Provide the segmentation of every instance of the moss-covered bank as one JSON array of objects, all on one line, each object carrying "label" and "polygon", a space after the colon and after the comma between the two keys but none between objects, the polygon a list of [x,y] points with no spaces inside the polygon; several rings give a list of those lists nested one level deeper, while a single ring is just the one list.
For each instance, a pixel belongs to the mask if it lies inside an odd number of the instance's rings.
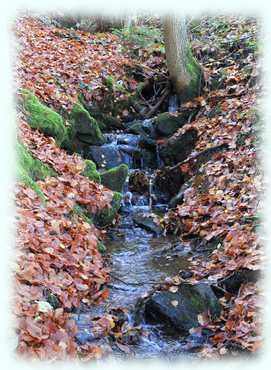
[{"label": "moss-covered bank", "polygon": [[96,164],[93,161],[89,160],[85,160],[86,167],[85,168],[82,172],[81,175],[82,175],[98,183],[101,183],[101,177],[99,173],[96,168]]},{"label": "moss-covered bank", "polygon": [[36,181],[43,180],[47,177],[55,176],[58,174],[54,170],[39,160],[33,157],[24,146],[20,143],[16,143],[16,149],[18,158],[17,171],[18,180],[31,187],[44,202],[47,200]]},{"label": "moss-covered bank", "polygon": [[59,145],[60,145],[67,140],[67,129],[64,123],[64,121],[60,114],[59,114],[50,108],[40,102],[38,98],[29,91],[23,88],[21,91],[23,98],[23,106],[29,115],[28,120],[29,125],[33,128],[39,130],[45,134],[54,137]]}]

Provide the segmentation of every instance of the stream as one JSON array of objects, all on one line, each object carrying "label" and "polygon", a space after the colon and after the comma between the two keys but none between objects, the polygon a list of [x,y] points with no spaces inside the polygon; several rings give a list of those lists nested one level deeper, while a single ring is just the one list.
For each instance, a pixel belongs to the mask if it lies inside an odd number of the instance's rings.
[{"label": "stream", "polygon": [[[158,151],[155,147],[150,150],[141,149],[139,145],[141,139],[140,135],[123,132],[105,133],[107,143],[101,146],[92,146],[89,150],[90,158],[95,161],[99,170],[108,169],[123,163],[127,164],[129,168],[129,176],[124,186],[123,197],[119,221],[109,228],[105,242],[108,254],[104,256],[109,262],[111,278],[110,285],[110,295],[106,302],[95,307],[80,311],[75,317],[78,329],[77,339],[80,343],[95,342],[97,338],[93,337],[89,324],[91,318],[102,315],[113,310],[124,309],[126,313],[126,324],[132,328],[138,324],[136,319],[135,308],[137,303],[140,298],[148,295],[156,286],[167,278],[177,275],[179,271],[187,267],[190,254],[190,249],[181,245],[175,236],[166,236],[150,222],[146,224],[144,220],[149,217],[156,220],[167,211],[167,204],[163,201],[163,197],[156,193],[153,183],[156,169],[161,167],[162,163]],[[174,358],[187,356],[187,339],[178,335],[165,335],[160,325],[146,323],[143,318],[139,324],[142,333],[135,341],[129,340],[129,356],[148,358],[153,357]],[[143,179],[142,191],[135,186],[135,182],[131,180],[138,175]],[[122,350],[110,343],[115,356],[127,355]],[[142,125],[151,126],[151,120],[145,120]],[[99,343],[105,344],[106,339],[98,339]]]}]

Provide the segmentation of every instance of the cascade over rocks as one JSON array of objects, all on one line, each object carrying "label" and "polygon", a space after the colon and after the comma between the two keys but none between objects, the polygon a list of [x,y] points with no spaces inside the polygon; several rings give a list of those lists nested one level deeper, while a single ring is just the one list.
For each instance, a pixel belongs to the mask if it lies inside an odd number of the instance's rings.
[{"label": "cascade over rocks", "polygon": [[98,146],[94,145],[90,147],[88,147],[88,157],[93,160],[96,164],[98,168],[110,169],[110,168],[118,166],[123,163],[122,157],[120,152],[118,148],[114,146],[109,144],[106,144],[102,146]]}]

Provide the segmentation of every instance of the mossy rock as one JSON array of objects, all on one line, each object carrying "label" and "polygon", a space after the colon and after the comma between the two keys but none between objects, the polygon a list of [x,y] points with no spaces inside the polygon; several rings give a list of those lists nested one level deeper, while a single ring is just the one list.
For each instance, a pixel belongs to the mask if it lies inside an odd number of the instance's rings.
[{"label": "mossy rock", "polygon": [[133,122],[135,123],[131,124],[127,130],[127,133],[129,133],[137,135],[142,135],[147,134],[142,125],[142,122]]},{"label": "mossy rock", "polygon": [[56,112],[50,108],[40,102],[38,98],[29,91],[23,88],[21,91],[25,98],[23,104],[24,109],[28,112],[29,115],[28,122],[31,127],[38,130],[47,135],[54,137],[59,145],[60,145],[67,140],[67,129],[61,116]]},{"label": "mossy rock", "polygon": [[88,111],[84,108],[82,104],[78,103],[75,103],[72,110],[70,117],[72,126],[72,138],[75,134],[82,142],[94,145],[101,145],[105,143],[105,139],[99,127],[99,125],[95,118],[91,117]]},{"label": "mossy rock", "polygon": [[112,115],[112,112],[105,113],[104,108],[105,107],[101,108],[101,106],[93,105],[89,105],[86,101],[85,96],[84,98],[83,94],[79,94],[78,97],[79,97],[79,101],[82,105],[88,112],[90,115],[96,119],[100,129],[103,131],[107,131],[113,128],[115,128],[119,129],[124,128],[123,122],[118,118]]},{"label": "mossy rock", "polygon": [[157,132],[157,134],[163,136],[167,137],[172,135],[173,134],[181,127],[186,123],[186,117],[182,115],[178,114],[174,114],[166,112],[160,114],[156,116],[155,121],[155,128]]},{"label": "mossy rock", "polygon": [[122,164],[118,166],[110,169],[100,174],[101,178],[101,183],[105,186],[114,191],[118,192],[122,192],[124,184],[128,175],[128,167],[126,164]]},{"label": "mossy rock", "polygon": [[187,332],[192,328],[200,326],[198,319],[198,315],[208,312],[209,318],[214,320],[219,317],[221,310],[221,306],[213,291],[210,286],[204,283],[193,284],[184,283],[179,285],[174,292],[168,291],[155,292],[147,300],[145,306],[145,317],[147,321],[162,323],[165,325],[164,330],[170,331],[170,330],[181,334]]},{"label": "mossy rock", "polygon": [[96,168],[96,164],[93,161],[89,160],[85,160],[86,167],[85,168],[82,172],[81,175],[82,175],[98,183],[101,183],[101,177],[99,173]]},{"label": "mossy rock", "polygon": [[104,227],[110,225],[114,219],[120,207],[122,198],[122,194],[118,192],[114,192],[114,194],[111,203],[111,207],[109,208],[105,208],[96,215],[95,214],[94,220],[94,224],[99,227]]}]

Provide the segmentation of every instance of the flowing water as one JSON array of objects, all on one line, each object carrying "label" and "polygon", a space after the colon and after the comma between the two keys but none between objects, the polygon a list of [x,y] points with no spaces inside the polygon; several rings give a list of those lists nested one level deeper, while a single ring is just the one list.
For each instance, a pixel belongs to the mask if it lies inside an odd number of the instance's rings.
[{"label": "flowing water", "polygon": [[[95,340],[89,328],[89,318],[106,313],[110,310],[119,308],[127,310],[128,325],[135,326],[135,307],[139,298],[145,296],[152,291],[154,286],[162,282],[168,277],[176,275],[181,270],[188,266],[188,255],[184,253],[176,254],[169,253],[179,240],[171,236],[159,236],[138,226],[134,221],[134,216],[139,214],[152,215],[154,211],[159,214],[167,209],[167,205],[157,203],[153,185],[155,170],[144,167],[145,160],[144,155],[138,155],[139,150],[138,145],[140,137],[136,135],[123,133],[106,134],[107,143],[99,148],[100,152],[104,167],[108,168],[108,161],[111,161],[109,167],[112,167],[112,149],[119,154],[120,163],[126,163],[129,167],[129,174],[133,173],[137,168],[143,170],[149,182],[146,193],[138,194],[132,192],[127,181],[124,187],[125,197],[121,209],[121,215],[119,223],[108,231],[108,238],[105,242],[109,258],[111,271],[110,296],[105,303],[75,317],[79,331],[76,338],[82,343]],[[129,344],[130,352],[133,356],[150,357],[162,356],[168,358],[175,357],[184,357],[184,349],[187,344],[182,337],[165,336],[159,325],[148,325],[143,319],[140,324],[145,334],[140,337],[136,344]],[[156,168],[161,167],[161,161],[156,147]],[[116,348],[116,355],[121,354],[120,350]],[[108,157],[108,146],[110,148]]]}]

